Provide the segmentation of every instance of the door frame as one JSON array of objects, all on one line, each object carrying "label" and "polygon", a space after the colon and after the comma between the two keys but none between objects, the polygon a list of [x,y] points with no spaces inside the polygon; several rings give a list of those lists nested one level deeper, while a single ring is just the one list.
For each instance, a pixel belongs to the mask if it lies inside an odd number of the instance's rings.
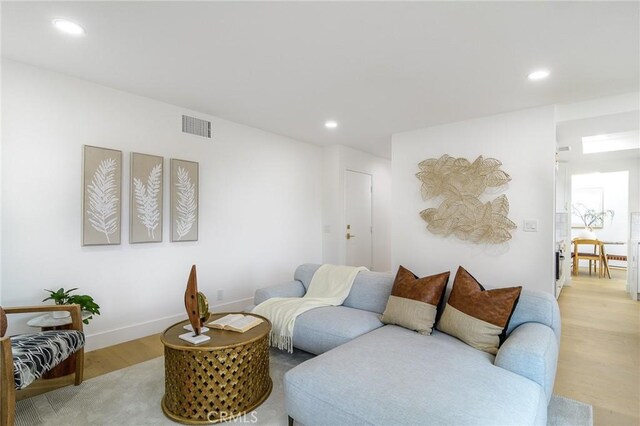
[{"label": "door frame", "polygon": [[374,177],[372,173],[362,171],[347,167],[344,170],[342,186],[343,205],[342,207],[341,230],[342,250],[343,254],[341,263],[346,264],[347,254],[347,249],[346,230],[347,220],[346,216],[347,210],[347,172],[357,173],[370,176],[371,180],[371,265],[368,266],[373,270],[374,266],[374,234],[375,236],[374,227],[374,194],[373,190],[374,182]]}]

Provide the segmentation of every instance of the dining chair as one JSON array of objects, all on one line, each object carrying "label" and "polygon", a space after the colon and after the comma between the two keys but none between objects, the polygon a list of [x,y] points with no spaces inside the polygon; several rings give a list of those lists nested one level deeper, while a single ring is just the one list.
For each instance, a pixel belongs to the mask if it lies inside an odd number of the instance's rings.
[{"label": "dining chair", "polygon": [[[596,239],[583,239],[577,238],[572,240],[573,246],[573,275],[578,275],[579,263],[580,260],[589,260],[589,273],[591,276],[592,265],[599,278],[603,276],[604,272],[605,259],[603,257],[603,249],[602,242]],[[580,246],[589,246],[590,248],[585,251],[581,250]]]}]

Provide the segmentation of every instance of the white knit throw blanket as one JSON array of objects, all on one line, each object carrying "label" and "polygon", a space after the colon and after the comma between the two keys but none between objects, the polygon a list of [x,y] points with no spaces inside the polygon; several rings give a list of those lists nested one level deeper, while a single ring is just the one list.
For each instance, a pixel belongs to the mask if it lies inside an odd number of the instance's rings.
[{"label": "white knit throw blanket", "polygon": [[269,319],[273,325],[269,338],[269,344],[281,350],[285,349],[289,352],[293,352],[293,330],[297,316],[311,309],[320,307],[341,305],[348,296],[354,281],[359,272],[368,269],[364,267],[355,267],[324,264],[318,269],[313,276],[307,292],[302,298],[280,297],[268,299],[254,308],[253,312]]}]

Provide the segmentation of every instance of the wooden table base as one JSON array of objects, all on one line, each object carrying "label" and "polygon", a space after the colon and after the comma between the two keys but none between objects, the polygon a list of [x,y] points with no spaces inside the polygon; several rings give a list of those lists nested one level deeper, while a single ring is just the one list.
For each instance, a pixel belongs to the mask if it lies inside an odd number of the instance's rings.
[{"label": "wooden table base", "polygon": [[[170,339],[165,331],[165,394],[162,401],[162,409],[166,416],[175,421],[187,424],[209,424],[233,419],[249,413],[266,400],[272,389],[272,381],[269,374],[269,357],[268,334],[271,324],[265,323],[253,332],[241,333],[217,330],[211,331],[211,341],[201,345],[195,346],[185,342],[181,345],[167,344]],[[224,339],[233,339],[239,343],[229,345],[219,344]]]}]

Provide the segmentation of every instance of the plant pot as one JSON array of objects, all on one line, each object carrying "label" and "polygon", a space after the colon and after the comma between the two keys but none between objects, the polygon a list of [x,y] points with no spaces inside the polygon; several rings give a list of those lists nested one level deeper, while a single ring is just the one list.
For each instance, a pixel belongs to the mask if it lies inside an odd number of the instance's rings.
[{"label": "plant pot", "polygon": [[68,311],[53,311],[52,314],[53,318],[60,319],[69,317],[72,314]]}]

